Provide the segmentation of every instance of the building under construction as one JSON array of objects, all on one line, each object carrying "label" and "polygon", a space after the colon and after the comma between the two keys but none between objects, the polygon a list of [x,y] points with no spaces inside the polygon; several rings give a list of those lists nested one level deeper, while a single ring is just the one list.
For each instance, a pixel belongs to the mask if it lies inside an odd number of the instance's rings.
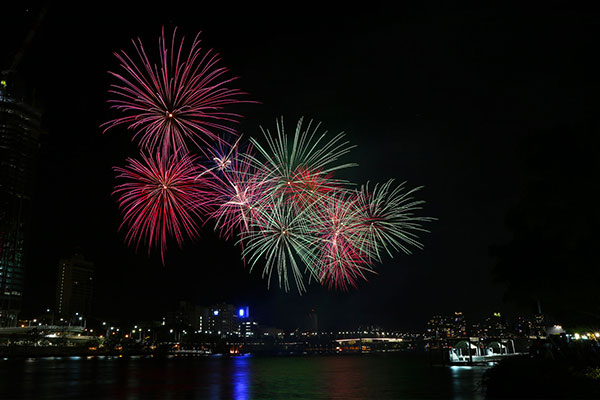
[{"label": "building under construction", "polygon": [[33,106],[33,102],[14,72],[3,72],[0,76],[0,325],[9,326],[15,324],[21,307],[25,273],[25,255],[37,167],[36,162],[40,144],[41,126],[41,112]]}]

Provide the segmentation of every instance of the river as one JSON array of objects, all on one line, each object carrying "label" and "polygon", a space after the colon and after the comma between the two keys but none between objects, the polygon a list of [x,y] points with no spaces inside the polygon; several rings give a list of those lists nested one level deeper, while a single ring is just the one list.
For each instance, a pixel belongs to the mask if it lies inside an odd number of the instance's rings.
[{"label": "river", "polygon": [[426,358],[416,354],[390,354],[336,355],[326,356],[290,356],[268,357],[250,355],[234,357],[223,356],[113,357],[58,357],[19,359],[0,359],[0,399],[232,399],[236,400],[257,399],[475,399],[485,399],[485,394],[480,382],[487,367],[475,366],[430,366]]}]

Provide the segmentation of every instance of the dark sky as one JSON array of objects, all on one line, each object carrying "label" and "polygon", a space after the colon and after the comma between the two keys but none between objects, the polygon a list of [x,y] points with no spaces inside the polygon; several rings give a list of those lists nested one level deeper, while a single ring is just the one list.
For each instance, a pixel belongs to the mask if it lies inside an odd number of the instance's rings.
[{"label": "dark sky", "polygon": [[[153,318],[182,298],[205,305],[220,301],[249,305],[258,321],[289,328],[298,325],[311,308],[317,308],[322,327],[353,326],[360,322],[419,331],[432,314],[462,311],[474,319],[494,311],[513,312],[502,300],[503,287],[492,283],[490,245],[507,242],[511,236],[504,224],[506,213],[518,201],[525,180],[519,150],[528,133],[585,118],[593,87],[597,85],[597,14],[548,1],[540,8],[469,8],[430,3],[393,9],[369,2],[369,8],[303,3],[291,8],[247,2],[241,6],[223,2],[167,2],[163,4],[106,1],[78,7],[49,4],[18,69],[33,85],[45,113],[46,134],[41,151],[25,297],[26,309],[32,311],[52,306],[58,260],[78,248],[96,265],[95,312],[102,317]],[[182,250],[171,244],[163,267],[159,256],[125,247],[116,200],[111,194],[115,181],[112,166],[124,166],[126,158],[138,156],[127,132],[116,130],[103,135],[98,126],[118,114],[108,108],[109,71],[119,68],[113,51],[133,51],[130,39],[139,36],[148,50],[155,51],[162,26],[192,38],[199,30],[205,47],[215,49],[241,89],[262,104],[244,104],[235,108],[246,117],[238,127],[246,135],[260,135],[259,126],[273,129],[279,115],[292,126],[300,116],[317,120],[331,133],[343,131],[357,147],[347,159],[361,165],[341,174],[357,183],[380,182],[392,178],[425,188],[419,194],[427,202],[422,214],[439,219],[427,225],[431,232],[422,236],[425,250],[387,260],[357,289],[342,294],[311,284],[304,296],[267,286],[258,269],[250,274],[241,262],[239,248],[215,238],[209,227],[197,243],[187,242]],[[2,39],[3,69],[21,46],[41,7],[23,2],[3,15]]]}]

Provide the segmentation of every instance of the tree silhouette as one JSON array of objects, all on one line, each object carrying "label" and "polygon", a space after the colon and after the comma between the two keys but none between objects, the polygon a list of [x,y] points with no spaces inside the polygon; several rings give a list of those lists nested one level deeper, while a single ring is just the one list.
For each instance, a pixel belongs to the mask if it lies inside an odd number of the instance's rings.
[{"label": "tree silhouette", "polygon": [[506,222],[513,235],[512,240],[505,244],[492,246],[491,253],[498,259],[494,270],[495,278],[506,285],[506,299],[522,306],[535,308],[541,304],[542,312],[570,325],[600,325],[600,196],[597,187],[600,182],[600,154],[597,130],[588,126],[566,125],[557,125],[551,129],[539,130],[529,135],[522,143],[521,154],[525,176],[523,193],[518,203],[507,215]]}]

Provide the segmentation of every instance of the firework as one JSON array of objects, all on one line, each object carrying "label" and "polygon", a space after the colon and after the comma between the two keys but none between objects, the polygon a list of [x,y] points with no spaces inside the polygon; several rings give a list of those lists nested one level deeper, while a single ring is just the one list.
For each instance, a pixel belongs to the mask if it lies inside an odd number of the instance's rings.
[{"label": "firework", "polygon": [[208,217],[215,222],[215,230],[219,231],[221,237],[229,239],[249,230],[255,219],[259,217],[259,211],[265,196],[266,183],[262,176],[247,159],[252,150],[251,146],[244,146],[240,144],[241,136],[232,144],[227,145],[228,141],[224,140],[220,141],[214,146],[206,151],[208,163],[201,167],[202,171],[198,178],[202,178],[202,184],[211,197],[211,203],[215,207]]},{"label": "firework", "polygon": [[243,242],[243,257],[247,259],[252,269],[260,259],[265,261],[262,276],[267,278],[269,286],[274,270],[277,274],[279,286],[288,291],[290,287],[289,278],[293,278],[300,294],[306,290],[303,279],[304,273],[315,274],[311,268],[316,261],[314,251],[314,237],[311,233],[305,213],[299,212],[281,197],[276,197],[271,194],[264,197],[259,210],[261,218],[256,218],[248,231],[241,235],[240,242]]},{"label": "firework", "polygon": [[108,72],[119,82],[111,85],[110,93],[117,97],[108,101],[111,107],[123,112],[125,116],[114,119],[102,125],[104,132],[114,127],[122,125],[135,131],[134,138],[139,136],[140,144],[146,150],[152,152],[158,149],[162,151],[177,149],[187,149],[186,139],[198,146],[200,142],[209,143],[218,139],[218,130],[235,134],[235,130],[227,125],[239,121],[240,115],[223,111],[223,107],[230,104],[244,102],[238,98],[246,93],[225,87],[236,78],[225,78],[228,69],[218,66],[220,60],[219,56],[210,50],[203,53],[200,46],[199,33],[194,39],[188,51],[184,51],[184,38],[177,42],[175,28],[169,48],[163,28],[159,43],[159,64],[155,64],[148,56],[140,39],[132,40],[138,60],[136,61],[124,51],[115,54],[123,71],[122,73]]},{"label": "firework", "polygon": [[420,224],[432,219],[414,215],[424,202],[412,199],[418,188],[405,192],[403,184],[393,188],[393,180],[370,188],[368,184],[357,190],[349,189],[350,183],[334,176],[335,172],[356,164],[340,163],[339,159],[353,147],[343,140],[343,133],[326,139],[325,133],[318,134],[320,124],[309,123],[304,129],[300,118],[291,140],[286,136],[282,120],[277,122],[275,135],[263,130],[268,145],[263,147],[254,139],[250,139],[258,154],[219,151],[211,168],[224,177],[214,187],[224,188],[217,214],[218,223],[230,238],[235,230],[241,235],[238,241],[243,247],[242,255],[254,267],[260,259],[264,261],[263,276],[267,276],[270,283],[273,273],[277,274],[280,286],[289,291],[288,279],[293,278],[299,291],[305,291],[304,275],[331,288],[346,290],[350,287],[356,287],[359,280],[367,280],[367,273],[374,273],[374,263],[382,261],[382,253],[392,254],[395,250],[410,253],[409,247],[421,248],[416,231],[425,231]]},{"label": "firework", "polygon": [[356,166],[356,163],[338,163],[340,158],[350,152],[354,146],[345,141],[343,132],[329,138],[326,131],[319,134],[320,123],[314,124],[312,120],[303,128],[303,118],[299,119],[291,142],[289,141],[284,129],[283,118],[275,122],[277,135],[272,135],[269,130],[261,129],[267,143],[266,147],[260,145],[258,141],[253,138],[249,139],[263,160],[254,157],[250,158],[258,170],[266,172],[265,178],[271,181],[273,190],[291,192],[301,198],[310,197],[344,185],[346,181],[333,179],[333,173],[344,168]]},{"label": "firework", "polygon": [[298,167],[287,182],[283,189],[283,194],[291,203],[300,208],[311,207],[332,193],[342,189],[343,183],[335,179],[333,173],[323,174],[321,171],[308,168]]},{"label": "firework", "polygon": [[317,207],[312,209],[311,222],[311,228],[316,238],[315,242],[317,257],[316,270],[321,284],[338,289],[347,290],[349,286],[357,287],[357,279],[361,278],[366,280],[365,272],[373,272],[371,258],[368,253],[364,251],[364,231],[367,227],[364,217],[364,212],[355,193],[346,191],[337,191],[326,196]]},{"label": "firework", "polygon": [[363,230],[362,246],[364,252],[369,254],[378,261],[382,260],[381,254],[384,250],[389,256],[393,258],[393,251],[401,251],[407,254],[411,254],[410,246],[423,249],[416,232],[429,232],[422,228],[422,222],[430,222],[434,218],[416,216],[414,212],[422,209],[423,200],[414,200],[413,195],[422,187],[406,190],[403,183],[394,187],[394,180],[392,179],[383,184],[376,184],[371,191],[368,183],[362,186],[358,193],[358,202],[363,213],[364,224],[368,228]]},{"label": "firework", "polygon": [[[265,260],[263,276],[267,276],[270,282],[273,272],[277,273],[280,286],[289,291],[288,279],[292,276],[300,293],[305,290],[303,274],[308,272],[309,279],[318,278],[317,271],[319,264],[317,254],[319,249],[314,245],[320,241],[312,225],[313,209],[332,192],[340,190],[348,182],[334,178],[334,172],[344,168],[356,165],[352,163],[339,163],[339,159],[350,151],[354,146],[343,140],[344,134],[340,133],[329,138],[326,132],[319,133],[320,123],[314,124],[311,120],[304,128],[302,118],[298,121],[291,142],[286,135],[282,119],[276,122],[276,135],[272,135],[269,130],[262,130],[267,145],[263,146],[252,137],[249,142],[257,150],[257,155],[247,153],[240,159],[253,170],[254,178],[243,188],[250,189],[255,196],[252,202],[253,222],[244,229],[239,242],[243,247],[243,256],[254,267],[260,258]],[[232,204],[238,206],[242,202],[237,201]]]},{"label": "firework", "polygon": [[124,168],[115,167],[114,169],[118,174],[117,178],[126,180],[127,182],[117,185],[113,193],[118,195],[118,202],[123,214],[123,221],[119,229],[128,224],[126,240],[129,245],[136,242],[136,250],[142,241],[147,244],[149,254],[152,247],[159,247],[163,263],[168,237],[173,237],[180,247],[185,237],[194,238],[198,236],[197,222],[207,208],[206,194],[202,191],[197,179],[198,170],[195,164],[196,157],[188,155],[165,155],[158,151],[155,157],[142,155],[142,160],[128,159],[128,165]]}]

